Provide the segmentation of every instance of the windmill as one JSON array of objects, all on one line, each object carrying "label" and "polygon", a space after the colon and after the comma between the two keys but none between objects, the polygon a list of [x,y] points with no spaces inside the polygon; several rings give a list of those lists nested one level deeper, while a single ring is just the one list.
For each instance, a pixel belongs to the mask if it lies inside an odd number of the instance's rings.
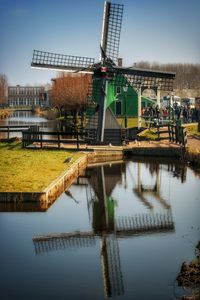
[{"label": "windmill", "polygon": [[117,66],[123,11],[124,6],[121,4],[117,4],[105,1],[104,7],[101,38],[100,47],[100,61],[95,63],[95,60],[92,58],[77,56],[59,54],[36,50],[34,50],[31,66],[38,68],[45,68],[63,71],[89,73],[93,74],[93,87],[98,85],[98,95],[96,101],[96,107],[90,117],[90,123],[95,131],[93,138],[94,142],[101,143],[105,142],[106,138],[106,129],[112,129],[112,134],[119,131],[119,127],[108,106],[108,84],[112,82],[117,86],[125,87],[129,86],[137,90],[138,94],[138,127],[141,127],[141,94],[144,89],[151,88],[158,94],[160,90],[171,91],[173,90],[173,81],[176,73],[141,69],[133,67],[128,68]]}]

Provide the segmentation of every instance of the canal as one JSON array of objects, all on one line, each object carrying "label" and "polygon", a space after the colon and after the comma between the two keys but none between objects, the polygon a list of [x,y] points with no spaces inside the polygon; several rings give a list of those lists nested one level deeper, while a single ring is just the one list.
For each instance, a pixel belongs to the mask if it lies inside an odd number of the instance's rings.
[{"label": "canal", "polygon": [[28,299],[47,300],[54,299],[82,299],[104,299],[108,297],[118,299],[161,300],[178,299],[187,292],[177,286],[176,278],[184,261],[191,261],[195,256],[195,248],[200,238],[200,174],[176,161],[160,160],[156,159],[150,160],[142,160],[134,159],[123,162],[105,164],[88,167],[80,177],[76,179],[68,191],[62,193],[56,201],[49,206],[26,204],[21,203],[10,205],[1,204],[0,209],[1,262],[0,274],[1,294],[1,300]]},{"label": "canal", "polygon": [[[12,112],[10,117],[5,119],[0,120],[0,126],[7,126],[11,125],[11,126],[15,125],[19,126],[30,125],[36,125],[40,127],[43,131],[50,131],[57,128],[57,121],[55,120],[48,120],[44,117],[32,112],[33,111],[23,111],[17,110]],[[15,137],[21,137],[22,135],[21,133],[15,132],[11,132],[9,135],[10,138]],[[8,133],[4,133],[0,132],[0,138],[6,138]]]}]

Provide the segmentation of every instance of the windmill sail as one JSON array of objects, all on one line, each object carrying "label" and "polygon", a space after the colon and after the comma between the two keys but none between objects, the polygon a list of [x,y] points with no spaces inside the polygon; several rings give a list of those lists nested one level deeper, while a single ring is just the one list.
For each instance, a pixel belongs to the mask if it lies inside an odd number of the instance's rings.
[{"label": "windmill sail", "polygon": [[46,68],[55,70],[66,71],[92,71],[91,69],[94,64],[94,59],[92,58],[76,56],[59,54],[42,51],[36,50],[34,50],[33,55],[31,66],[33,67],[40,68]]},{"label": "windmill sail", "polygon": [[120,38],[122,20],[123,12],[123,6],[124,5],[107,2],[105,2],[104,7],[103,21],[102,25],[101,46],[101,50],[102,48],[100,60],[103,61],[105,56],[110,59],[110,60],[116,64],[118,59],[118,55]]},{"label": "windmill sail", "polygon": [[162,71],[145,69],[133,68],[126,68],[113,66],[112,70],[110,71],[112,80],[114,80],[116,85],[121,86],[129,85],[136,89],[137,89],[142,86],[153,88],[151,87],[159,87],[161,90],[166,91],[173,91],[173,84],[175,76],[175,72],[166,72]]}]

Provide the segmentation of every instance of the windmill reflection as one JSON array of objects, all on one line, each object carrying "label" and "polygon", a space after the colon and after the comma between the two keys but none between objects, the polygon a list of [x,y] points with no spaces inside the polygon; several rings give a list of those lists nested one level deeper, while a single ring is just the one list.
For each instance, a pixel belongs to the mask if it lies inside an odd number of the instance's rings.
[{"label": "windmill reflection", "polygon": [[[146,194],[150,195],[157,199],[162,205],[164,208],[169,209],[170,209],[170,205],[167,202],[161,195],[160,187],[161,185],[161,178],[159,165],[156,165],[155,174],[156,172],[156,180],[154,185],[150,186],[144,185],[142,182],[141,164],[139,162],[138,165],[138,169],[137,184],[135,188],[133,190],[134,192],[139,198],[148,208],[153,209],[153,206],[145,197]],[[151,169],[152,176],[154,172],[153,173]]]},{"label": "windmill reflection", "polygon": [[92,225],[94,233],[95,234],[101,235],[101,241],[100,245],[101,249],[100,253],[101,257],[102,273],[104,285],[105,296],[108,297],[122,295],[124,294],[124,288],[123,284],[121,268],[119,251],[119,247],[117,237],[115,230],[115,207],[116,203],[111,195],[114,188],[117,182],[121,182],[121,175],[123,171],[123,164],[114,164],[112,168],[106,165],[95,168],[89,169],[87,171],[90,185],[88,187],[93,189],[94,193],[92,206],[93,214]]},{"label": "windmill reflection", "polygon": [[[161,174],[159,164],[152,166],[152,164],[148,164],[149,168],[156,179],[152,186],[143,185],[143,178],[141,168],[141,163],[137,163],[137,182],[132,189],[135,195],[144,205],[148,207],[148,212],[137,213],[132,216],[128,215],[116,215],[116,210],[117,202],[113,197],[113,191],[117,185],[121,185],[126,184],[127,172],[127,166],[124,162],[119,164],[107,165],[103,165],[86,169],[85,175],[78,178],[77,183],[86,187],[86,191],[88,204],[88,208],[93,230],[89,232],[76,232],[53,235],[37,236],[33,238],[36,254],[39,254],[54,250],[69,248],[93,247],[100,238],[100,253],[105,295],[107,297],[123,295],[124,291],[123,279],[122,275],[118,242],[119,238],[141,234],[154,234],[158,232],[174,232],[174,225],[170,203],[161,196]],[[158,212],[154,212],[154,206],[151,201],[145,197],[150,194],[157,201],[161,204],[162,209]],[[127,186],[124,189],[124,197],[125,195]]]}]

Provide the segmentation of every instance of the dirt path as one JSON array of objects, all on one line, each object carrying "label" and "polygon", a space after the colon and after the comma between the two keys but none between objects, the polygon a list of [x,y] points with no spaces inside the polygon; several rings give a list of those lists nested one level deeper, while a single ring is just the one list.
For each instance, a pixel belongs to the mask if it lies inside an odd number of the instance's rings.
[{"label": "dirt path", "polygon": [[200,153],[200,138],[192,136],[188,136],[187,141],[188,139],[188,147],[192,149],[191,150],[196,152],[199,153]]}]

